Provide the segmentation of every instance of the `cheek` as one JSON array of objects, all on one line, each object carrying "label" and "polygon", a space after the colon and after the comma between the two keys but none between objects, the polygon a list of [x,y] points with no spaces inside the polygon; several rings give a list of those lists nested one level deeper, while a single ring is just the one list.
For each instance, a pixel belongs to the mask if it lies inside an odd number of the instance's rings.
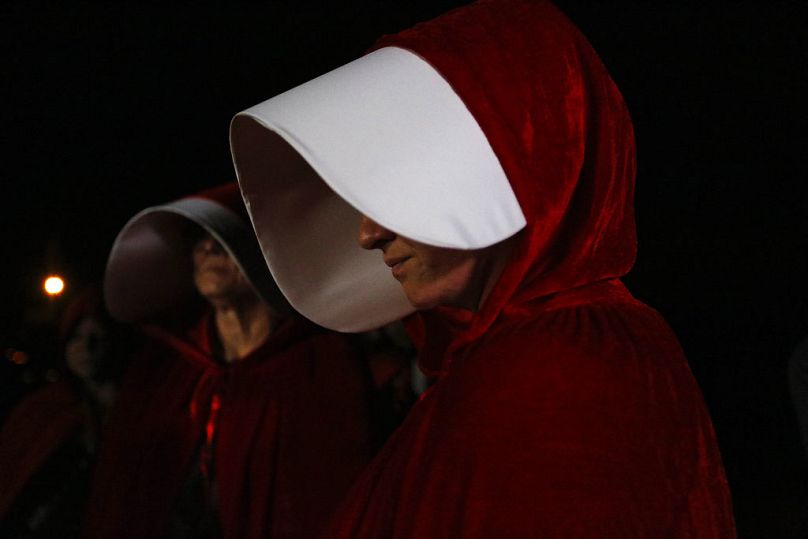
[{"label": "cheek", "polygon": [[440,251],[436,253],[427,253],[420,259],[421,265],[421,277],[426,282],[438,284],[447,289],[455,290],[465,288],[471,280],[476,266],[475,259],[464,253]]},{"label": "cheek", "polygon": [[230,271],[230,277],[233,283],[240,286],[248,286],[248,281],[245,275],[239,270],[237,266],[233,265]]},{"label": "cheek", "polygon": [[463,299],[469,294],[469,290],[473,285],[476,264],[473,259],[466,257],[458,257],[428,258],[424,257],[416,266],[411,279],[407,279],[402,283],[404,291],[411,303],[418,309],[427,309],[442,305],[463,305]]},{"label": "cheek", "polygon": [[93,368],[93,356],[82,346],[68,346],[65,351],[65,361],[70,371],[79,376],[86,376]]}]

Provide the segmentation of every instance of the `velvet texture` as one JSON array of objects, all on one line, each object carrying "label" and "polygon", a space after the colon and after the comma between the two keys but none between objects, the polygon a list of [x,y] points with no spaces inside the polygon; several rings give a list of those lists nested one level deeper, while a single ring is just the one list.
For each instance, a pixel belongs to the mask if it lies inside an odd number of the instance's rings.
[{"label": "velvet texture", "polygon": [[214,441],[209,471],[215,478],[220,507],[218,517],[225,537],[310,537],[320,529],[369,458],[366,392],[367,374],[346,337],[326,331],[302,319],[291,318],[276,330],[265,344],[245,358],[225,365],[213,357],[208,319],[182,337],[158,328],[151,328],[152,342],[134,362],[111,417],[99,458],[84,531],[87,537],[161,537],[181,490],[208,438]]},{"label": "velvet texture", "polygon": [[376,46],[399,46],[419,54],[447,79],[479,123],[500,160],[529,223],[518,237],[513,257],[478,313],[441,308],[414,316],[409,326],[421,349],[421,368],[439,378],[359,481],[324,537],[699,537],[722,538],[735,536],[730,497],[709,415],[676,338],[660,315],[632,297],[619,280],[633,266],[636,249],[632,196],[635,171],[635,151],[631,121],[621,95],[587,40],[551,3],[538,1],[482,1],[379,41]]},{"label": "velvet texture", "polygon": [[[80,436],[96,437],[101,429],[100,420],[81,388],[81,382],[68,372],[63,379],[39,389],[22,400],[11,412],[0,430],[0,519],[1,521],[29,481],[58,450]],[[92,317],[101,322],[111,338],[120,337],[113,332],[114,324],[104,309],[99,290],[90,288],[81,292],[67,307],[61,319],[59,327],[60,350],[64,351],[66,343],[80,322],[85,318]],[[106,362],[118,361],[123,362],[125,358],[117,357],[105,357]],[[62,485],[53,485],[57,490]]]},{"label": "velvet texture", "polygon": [[73,385],[65,381],[60,381],[48,385],[29,396],[14,409],[5,422],[0,433],[0,503],[0,522],[4,518],[14,502],[31,478],[62,445],[80,435],[89,423],[97,430],[96,420]]}]

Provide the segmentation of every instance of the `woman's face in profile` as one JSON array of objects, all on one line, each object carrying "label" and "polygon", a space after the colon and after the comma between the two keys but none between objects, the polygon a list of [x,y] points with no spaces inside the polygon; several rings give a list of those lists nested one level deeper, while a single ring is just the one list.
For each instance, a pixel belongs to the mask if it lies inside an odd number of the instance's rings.
[{"label": "woman's face in profile", "polygon": [[431,246],[400,236],[376,223],[363,215],[359,227],[358,239],[360,246],[366,249],[378,249],[383,252],[385,264],[390,267],[393,275],[400,283],[410,303],[419,310],[442,306],[458,307],[474,311],[478,309],[489,276],[494,249],[490,247],[476,250],[459,250]]}]

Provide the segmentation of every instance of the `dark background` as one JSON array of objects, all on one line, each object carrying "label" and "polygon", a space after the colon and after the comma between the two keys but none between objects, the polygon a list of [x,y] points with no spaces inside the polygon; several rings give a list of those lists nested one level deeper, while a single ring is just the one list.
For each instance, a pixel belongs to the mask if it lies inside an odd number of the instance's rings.
[{"label": "dark background", "polygon": [[[713,415],[733,493],[740,537],[808,537],[808,469],[801,450],[786,383],[786,361],[797,342],[808,335],[808,257],[806,127],[808,2],[600,2],[557,1],[591,40],[626,97],[636,125],[639,163],[636,199],[640,256],[627,281],[634,294],[663,313],[679,336]],[[36,327],[53,318],[75,290],[100,279],[111,242],[124,223],[139,210],[234,178],[227,141],[228,123],[233,114],[355,58],[381,34],[395,32],[465,2],[367,1],[329,4],[262,2],[219,4],[15,2],[0,6],[1,109],[0,244],[3,253],[0,350],[36,348]],[[68,290],[60,300],[45,300],[40,283],[49,271],[66,275]],[[2,358],[4,409],[18,396],[17,368]]]}]

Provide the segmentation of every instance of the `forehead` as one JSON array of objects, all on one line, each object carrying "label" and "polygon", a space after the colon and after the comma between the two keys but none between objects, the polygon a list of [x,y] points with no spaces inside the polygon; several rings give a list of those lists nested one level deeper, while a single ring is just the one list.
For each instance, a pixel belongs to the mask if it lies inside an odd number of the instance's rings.
[{"label": "forehead", "polygon": [[207,242],[213,242],[220,246],[222,246],[221,242],[220,242],[212,235],[208,232],[204,230],[200,229],[200,234],[194,238],[192,243],[195,247]]},{"label": "forehead", "polygon": [[204,237],[209,235],[205,229],[196,223],[186,219],[177,220],[175,231],[177,237],[182,244],[193,246]]},{"label": "forehead", "polygon": [[232,255],[225,245],[212,235],[206,232],[194,241],[191,245],[192,254],[196,256],[211,251],[209,250],[215,245],[214,252],[218,255],[226,255],[229,259],[234,260]]}]

